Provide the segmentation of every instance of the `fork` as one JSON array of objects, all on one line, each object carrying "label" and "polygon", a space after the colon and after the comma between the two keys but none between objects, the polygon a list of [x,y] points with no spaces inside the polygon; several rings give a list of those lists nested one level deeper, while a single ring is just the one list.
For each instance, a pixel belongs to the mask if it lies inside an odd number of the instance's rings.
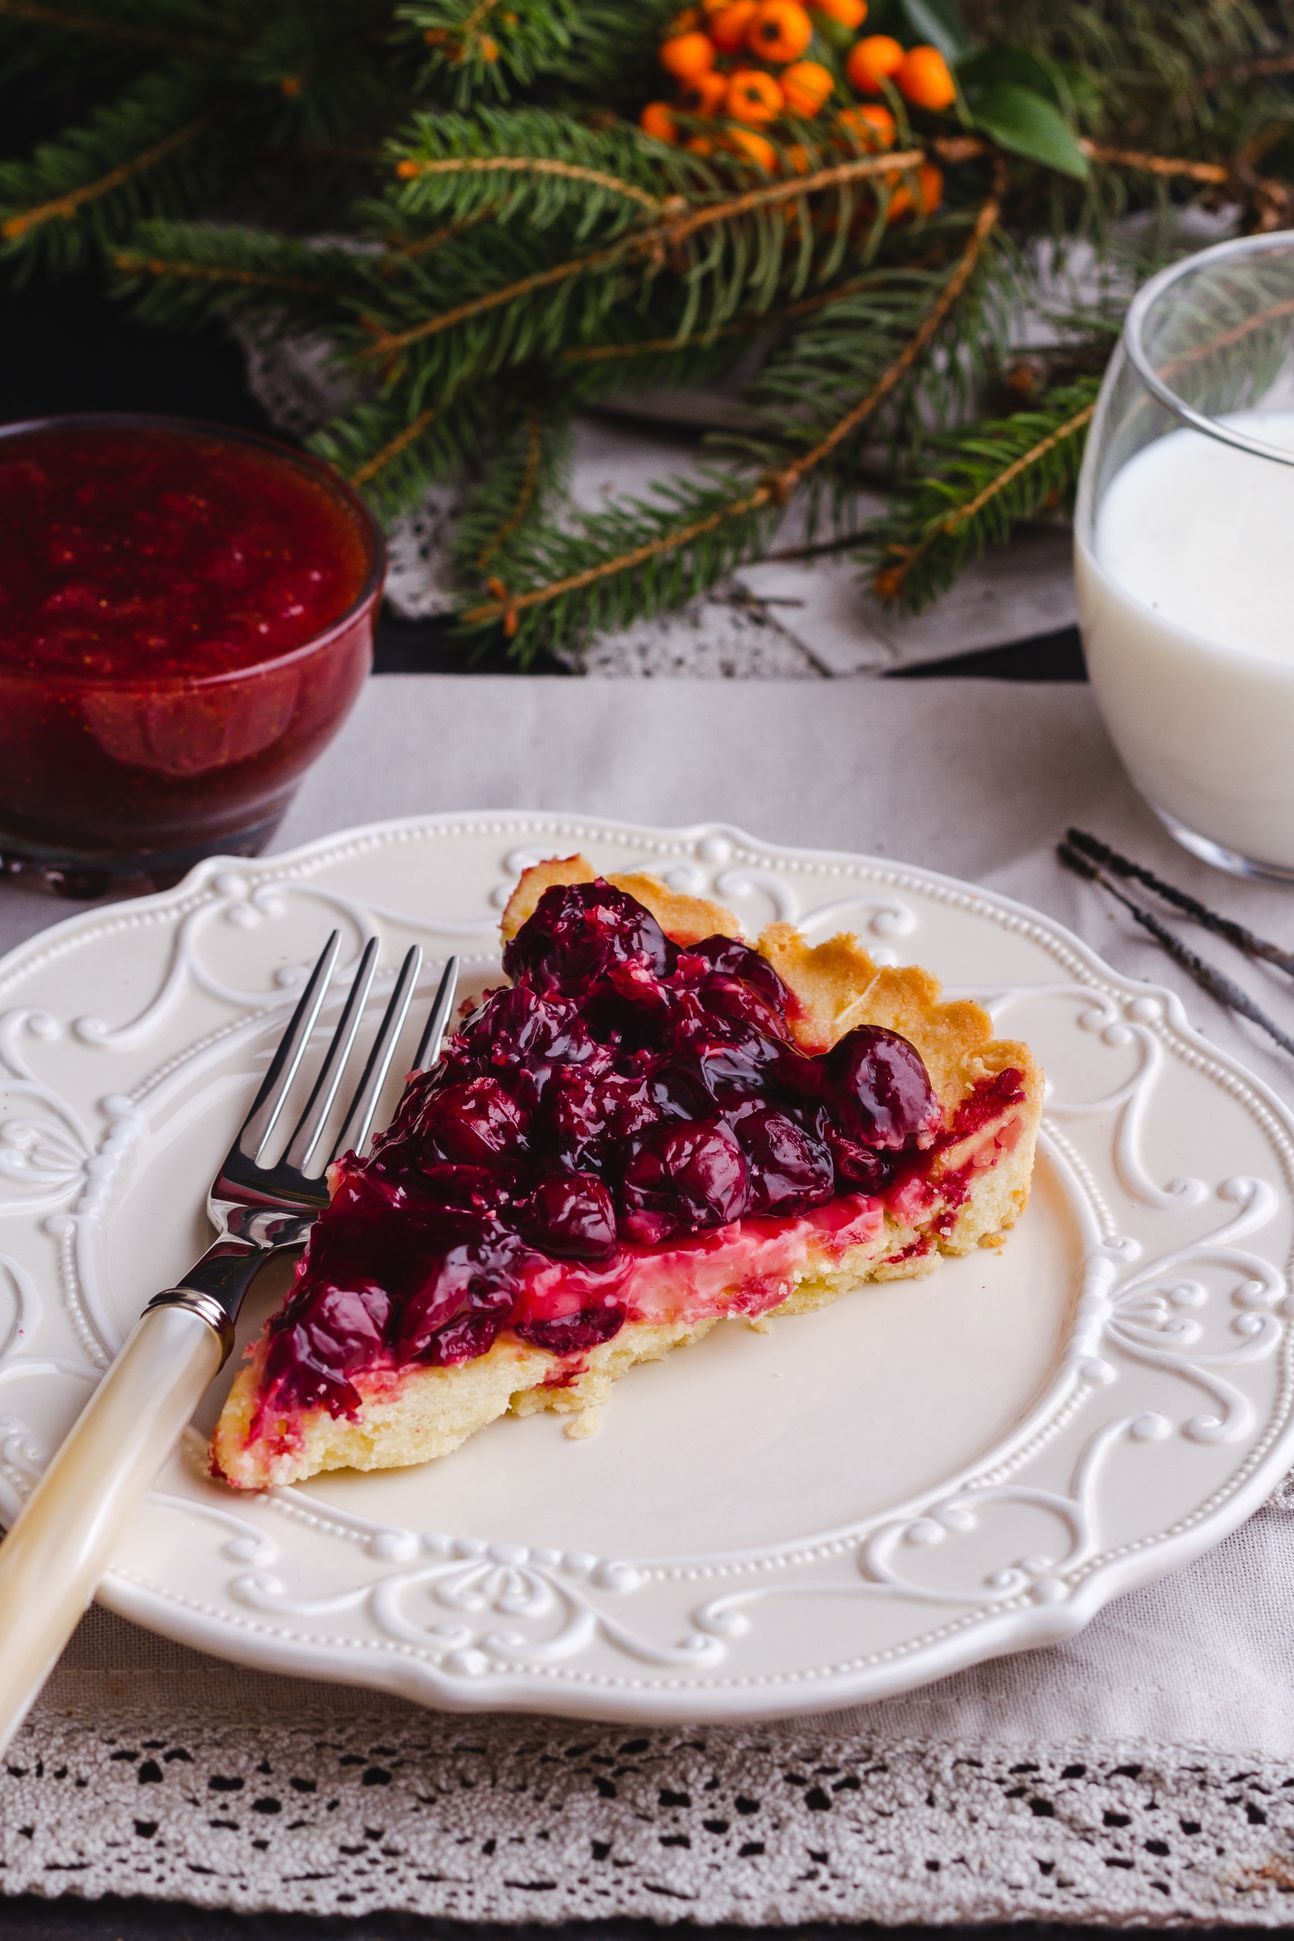
[{"label": "fork", "polygon": [[[261,1267],[274,1255],[300,1248],[328,1198],[326,1168],[342,1152],[364,1149],[420,972],[423,953],[416,944],[407,952],[336,1138],[322,1160],[319,1150],[353,1050],[377,966],[378,940],[368,939],[308,1098],[277,1162],[262,1157],[282,1117],[331,983],[341,943],[335,930],[322,951],[208,1196],[207,1211],[218,1238],[180,1281],[151,1300],[0,1546],[0,1754],[21,1724],[107,1568],[120,1539],[206,1389],[232,1352],[241,1303]],[[411,1067],[423,1070],[435,1061],[453,1005],[459,959],[450,956]]]}]

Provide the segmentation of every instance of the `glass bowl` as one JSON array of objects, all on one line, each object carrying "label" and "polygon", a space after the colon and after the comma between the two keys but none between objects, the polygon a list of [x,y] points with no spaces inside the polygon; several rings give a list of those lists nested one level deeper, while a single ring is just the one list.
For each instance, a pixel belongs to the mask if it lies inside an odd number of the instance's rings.
[{"label": "glass bowl", "polygon": [[384,540],[368,511],[340,477],[309,455],[243,430],[166,417],[104,414],[42,419],[0,427],[0,868],[73,896],[165,884],[206,854],[255,854],[270,837],[301,778],[341,728],[371,667],[374,626],[385,575]]}]

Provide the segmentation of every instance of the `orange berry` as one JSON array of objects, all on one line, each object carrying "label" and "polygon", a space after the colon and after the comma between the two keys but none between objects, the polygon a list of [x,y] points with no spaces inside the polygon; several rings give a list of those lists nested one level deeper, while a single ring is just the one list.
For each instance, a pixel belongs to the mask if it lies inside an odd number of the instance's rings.
[{"label": "orange berry", "polygon": [[847,29],[855,31],[862,25],[868,14],[867,0],[808,0],[809,5]]},{"label": "orange berry", "polygon": [[817,115],[834,89],[834,79],[829,69],[815,61],[798,61],[787,67],[780,78],[786,106],[792,114],[810,119]]},{"label": "orange berry", "polygon": [[896,178],[890,178],[897,181],[897,185],[893,188],[886,205],[885,216],[887,222],[892,223],[902,220],[911,214],[915,205],[911,191],[906,183]]},{"label": "orange berry", "polygon": [[932,164],[923,164],[917,170],[914,178],[912,174],[902,175],[895,170],[887,179],[892,191],[886,209],[886,219],[893,223],[916,212],[924,217],[935,213],[942,199],[943,180],[942,171]]},{"label": "orange berry", "polygon": [[941,205],[943,194],[943,172],[935,164],[925,163],[918,167],[918,204],[923,216],[933,215]]},{"label": "orange berry", "polygon": [[669,23],[666,33],[666,38],[673,38],[697,29],[701,26],[701,13],[693,6],[680,13]]},{"label": "orange berry", "polygon": [[678,80],[689,81],[697,75],[710,69],[714,64],[715,46],[707,35],[698,31],[693,31],[664,40],[660,46],[659,57],[661,66]]},{"label": "orange berry", "polygon": [[773,144],[765,137],[747,129],[738,128],[729,131],[729,143],[746,158],[766,173],[773,174],[777,172],[778,154]]},{"label": "orange berry", "polygon": [[717,114],[727,94],[727,82],[725,77],[712,69],[698,75],[681,88],[678,97],[678,105],[686,113],[706,117]]},{"label": "orange berry", "polygon": [[851,83],[858,92],[865,94],[882,94],[886,81],[896,73],[905,60],[904,50],[897,40],[887,35],[870,35],[859,40],[850,51],[846,63],[846,72]]},{"label": "orange berry", "polygon": [[481,35],[477,44],[477,51],[481,59],[490,64],[497,62],[499,55],[499,49],[497,41],[491,35]]},{"label": "orange berry", "polygon": [[807,150],[802,144],[793,144],[783,150],[783,159],[789,172],[799,174],[809,174],[816,165]]},{"label": "orange berry", "polygon": [[908,51],[894,74],[895,83],[907,101],[913,106],[935,112],[947,109],[956,100],[956,87],[946,59],[938,49],[930,45],[920,45]]},{"label": "orange berry", "polygon": [[798,0],[761,0],[747,33],[747,46],[751,51],[768,60],[778,64],[795,61],[806,51],[812,41],[813,27],[808,13]]},{"label": "orange berry", "polygon": [[708,17],[708,30],[716,47],[723,52],[734,52],[743,47],[751,24],[758,9],[758,0],[729,0],[729,4],[720,7]]},{"label": "orange berry", "polygon": [[686,140],[684,147],[688,152],[705,157],[711,156],[714,152],[714,143],[709,139],[696,134]]},{"label": "orange berry", "polygon": [[881,104],[868,103],[852,106],[841,111],[838,120],[865,148],[887,149],[893,147],[897,133],[895,119],[889,109]]},{"label": "orange berry", "polygon": [[730,80],[725,103],[727,113],[732,119],[758,126],[775,120],[783,108],[783,92],[774,77],[758,69],[742,69],[734,73]]},{"label": "orange berry", "polygon": [[648,135],[659,141],[672,144],[677,139],[677,128],[672,110],[666,102],[654,101],[646,105],[639,116],[639,127]]},{"label": "orange berry", "polygon": [[396,163],[395,172],[397,178],[404,180],[414,179],[420,175],[421,171],[420,163],[411,158],[405,158]]}]

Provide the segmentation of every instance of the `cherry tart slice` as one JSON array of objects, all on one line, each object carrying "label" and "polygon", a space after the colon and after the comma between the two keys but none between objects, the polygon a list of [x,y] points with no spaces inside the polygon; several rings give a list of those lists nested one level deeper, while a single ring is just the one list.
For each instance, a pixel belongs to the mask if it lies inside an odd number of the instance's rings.
[{"label": "cherry tart slice", "polygon": [[1025,1045],[994,1039],[988,1014],[972,1002],[941,1002],[938,983],[920,968],[878,967],[851,935],[814,945],[779,923],[749,944],[731,912],[637,874],[602,878],[578,855],[527,869],[502,916],[504,984],[466,1014],[435,1068],[411,1076],[392,1120],[365,1158],[343,1155],[293,1286],[235,1380],[212,1441],[212,1472],[239,1489],[290,1483],[327,1469],[400,1467],[445,1455],[500,1416],[553,1409],[590,1420],[629,1367],[700,1339],[723,1321],[757,1322],[818,1307],[868,1282],[925,1274],[944,1256],[1000,1244],[1027,1204],[1044,1079]]}]

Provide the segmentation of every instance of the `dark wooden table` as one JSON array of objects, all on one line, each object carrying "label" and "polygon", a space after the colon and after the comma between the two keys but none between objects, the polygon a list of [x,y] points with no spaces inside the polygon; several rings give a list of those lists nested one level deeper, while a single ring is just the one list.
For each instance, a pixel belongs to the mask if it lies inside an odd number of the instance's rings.
[{"label": "dark wooden table", "polygon": [[[89,283],[3,295],[3,355],[0,359],[0,422],[68,411],[136,410],[195,416],[257,429],[271,429],[246,387],[238,347],[211,331],[179,339],[142,330]],[[513,1930],[464,1929],[460,1924],[389,1914],[335,1920],[273,1915],[238,1916],[128,1898],[92,1902],[24,1897],[4,1899],[0,1874],[0,1939],[6,1941],[228,1941],[303,1941],[343,1935],[350,1941],[397,1941],[401,1937],[443,1937],[445,1941],[483,1941],[487,1935],[533,1936],[535,1941],[626,1941],[658,1932],[648,1923],[621,1921]],[[889,678],[916,679],[948,674],[1031,680],[1083,679],[1077,632],[1068,630],[968,654]],[[507,675],[507,656],[495,650],[471,662],[440,621],[405,622],[386,616],[379,631],[377,673],[476,671]],[[1036,1926],[974,1930],[1007,1941],[1036,1941],[1068,1930]],[[832,1941],[840,1929],[816,1924],[793,1931],[808,1941]],[[743,1941],[750,1929],[711,1928],[704,1941]],[[869,1928],[863,1931],[911,1940],[926,1930]],[[556,663],[540,663],[530,671],[568,677]]]}]

